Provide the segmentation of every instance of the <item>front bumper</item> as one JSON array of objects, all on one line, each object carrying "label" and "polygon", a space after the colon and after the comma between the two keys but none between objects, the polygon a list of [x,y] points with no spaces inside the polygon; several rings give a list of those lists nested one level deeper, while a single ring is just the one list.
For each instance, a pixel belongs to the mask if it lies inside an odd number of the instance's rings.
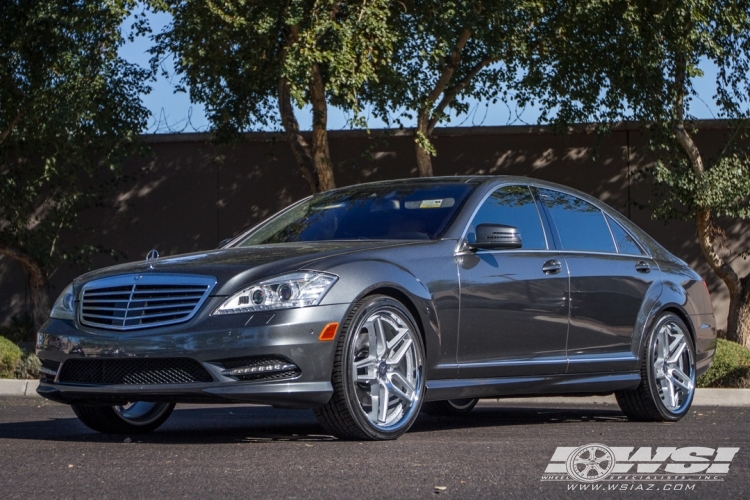
[{"label": "front bumper", "polygon": [[[324,326],[331,322],[342,322],[349,304],[340,304],[270,312],[219,316],[198,316],[186,324],[123,333],[88,328],[72,321],[51,319],[40,330],[36,353],[45,366],[57,366],[57,376],[47,375],[39,385],[38,392],[41,396],[63,403],[116,404],[133,401],[217,403],[250,402],[285,407],[312,407],[325,404],[332,396],[331,375],[336,341],[321,341],[317,338]],[[70,359],[103,360],[120,359],[137,360],[166,358],[188,358],[199,362],[211,376],[213,382],[175,383],[135,383],[101,384],[60,382],[60,374]],[[264,356],[283,358],[295,363],[300,373],[292,379],[272,380],[243,380],[227,375],[221,362],[232,359]],[[209,302],[204,309],[211,310],[218,299]]]}]

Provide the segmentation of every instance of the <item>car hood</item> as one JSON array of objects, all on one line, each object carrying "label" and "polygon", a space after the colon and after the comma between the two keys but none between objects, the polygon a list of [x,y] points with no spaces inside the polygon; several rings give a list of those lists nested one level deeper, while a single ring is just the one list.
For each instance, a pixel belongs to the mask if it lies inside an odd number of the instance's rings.
[{"label": "car hood", "polygon": [[185,274],[211,276],[217,278],[217,284],[211,295],[216,296],[228,295],[250,282],[283,273],[307,268],[312,270],[315,262],[326,257],[375,249],[417,244],[421,242],[397,240],[383,241],[333,241],[289,243],[222,249],[164,257],[148,263],[144,260],[113,266],[90,272],[81,276],[74,281],[74,288],[78,288],[89,281],[109,277],[134,273],[146,274]]}]

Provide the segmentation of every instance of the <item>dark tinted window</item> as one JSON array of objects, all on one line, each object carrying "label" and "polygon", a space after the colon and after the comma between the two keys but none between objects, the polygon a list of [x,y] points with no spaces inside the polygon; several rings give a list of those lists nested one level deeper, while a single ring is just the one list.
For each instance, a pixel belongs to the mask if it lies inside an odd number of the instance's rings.
[{"label": "dark tinted window", "polygon": [[618,248],[619,253],[634,255],[643,255],[643,252],[631,236],[615,221],[611,217],[604,215],[606,217]]},{"label": "dark tinted window", "polygon": [[396,185],[392,184],[358,186],[321,193],[276,216],[254,230],[235,246],[246,246],[273,243],[332,240],[379,239],[436,239],[450,222],[474,186],[457,182],[437,185],[433,183]]},{"label": "dark tinted window", "polygon": [[475,229],[478,224],[487,223],[503,224],[516,227],[521,233],[522,249],[547,249],[546,242],[538,210],[535,201],[528,187],[524,186],[507,186],[498,189],[483,203],[474,218],[467,234],[468,241],[473,243],[475,239]]},{"label": "dark tinted window", "polygon": [[564,250],[577,250],[615,253],[616,251],[613,240],[603,214],[597,207],[577,197],[560,192],[543,189],[539,189],[540,197],[551,215],[558,232]]}]

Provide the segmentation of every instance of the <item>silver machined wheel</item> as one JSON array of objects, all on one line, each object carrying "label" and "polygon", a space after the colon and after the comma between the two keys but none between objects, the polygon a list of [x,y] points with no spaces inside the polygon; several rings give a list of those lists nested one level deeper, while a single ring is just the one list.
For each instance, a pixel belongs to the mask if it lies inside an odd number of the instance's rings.
[{"label": "silver machined wheel", "polygon": [[692,400],[693,393],[695,389],[695,371],[692,351],[688,344],[687,334],[677,322],[670,321],[663,324],[653,337],[652,358],[653,375],[659,397],[666,410],[672,413],[681,413]]},{"label": "silver machined wheel", "polygon": [[373,426],[384,431],[395,430],[404,423],[409,421],[421,398],[421,369],[422,365],[421,350],[416,347],[415,336],[420,335],[409,326],[409,321],[396,309],[384,308],[375,311],[362,322],[356,337],[351,344],[351,379],[358,404],[362,412]]},{"label": "silver machined wheel", "polygon": [[130,425],[139,426],[148,426],[159,420],[167,411],[171,412],[173,404],[167,403],[156,403],[139,401],[141,402],[132,402],[125,405],[119,405],[113,407],[115,414]]}]

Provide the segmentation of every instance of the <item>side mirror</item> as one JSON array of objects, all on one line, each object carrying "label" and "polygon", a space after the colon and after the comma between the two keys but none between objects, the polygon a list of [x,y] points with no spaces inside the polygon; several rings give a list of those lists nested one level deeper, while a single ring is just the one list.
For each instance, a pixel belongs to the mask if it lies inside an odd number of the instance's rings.
[{"label": "side mirror", "polygon": [[516,227],[506,225],[485,223],[477,225],[476,230],[476,242],[468,244],[468,247],[473,250],[478,249],[509,249],[522,247],[522,240],[520,232]]},{"label": "side mirror", "polygon": [[220,241],[217,248],[220,249],[223,247],[233,239],[234,238],[227,238]]}]

